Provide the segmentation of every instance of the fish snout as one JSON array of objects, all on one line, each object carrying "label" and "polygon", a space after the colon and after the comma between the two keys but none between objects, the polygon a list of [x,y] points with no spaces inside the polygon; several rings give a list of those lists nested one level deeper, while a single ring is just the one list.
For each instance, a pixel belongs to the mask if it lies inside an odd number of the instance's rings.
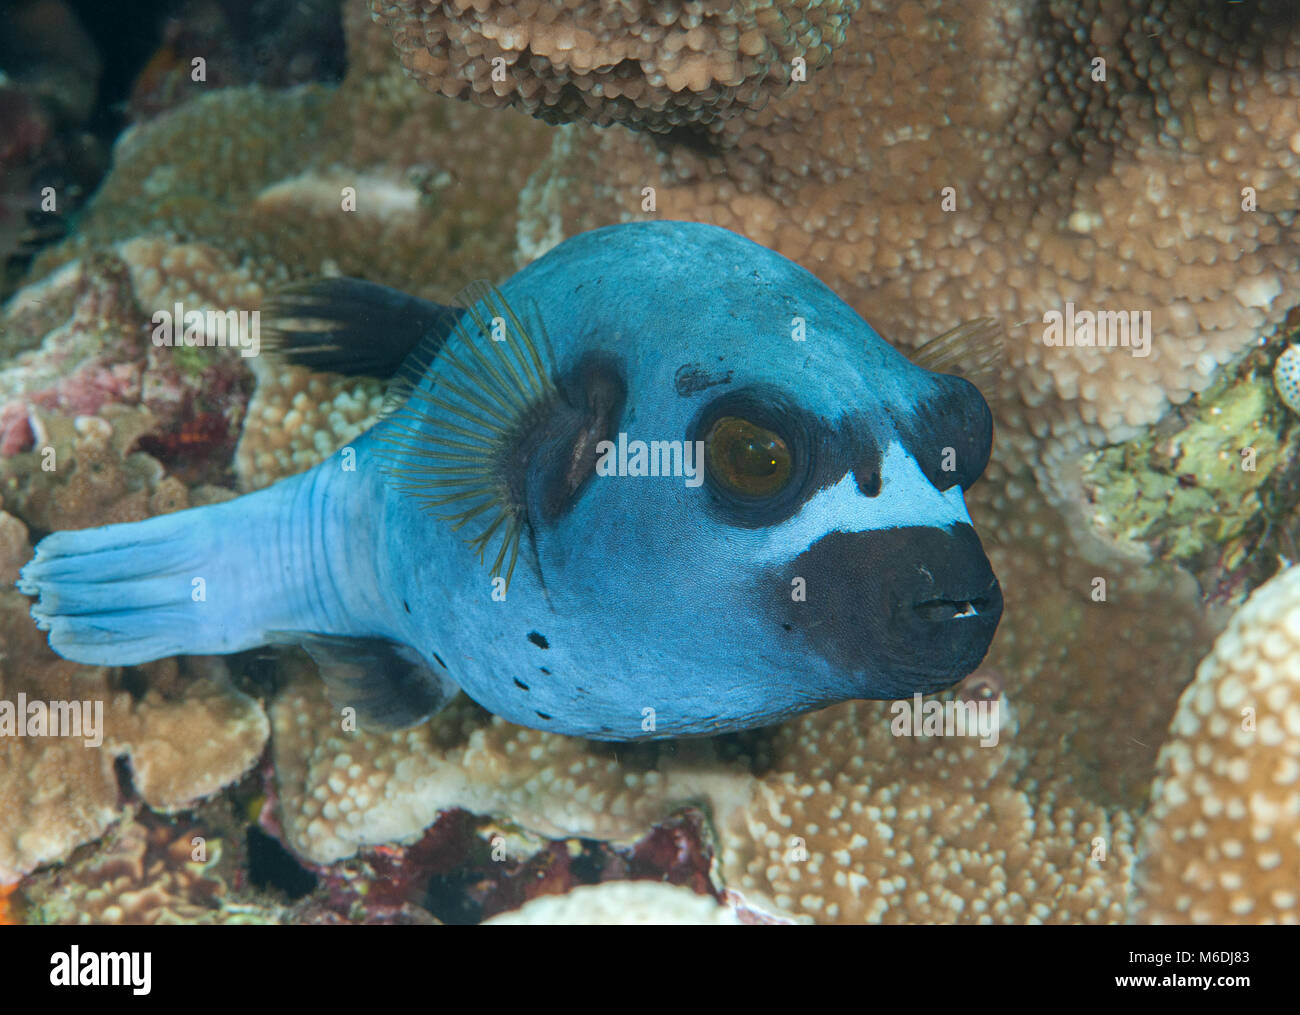
[{"label": "fish snout", "polygon": [[793,601],[783,608],[787,629],[801,631],[811,648],[839,669],[862,675],[867,685],[862,697],[891,698],[943,690],[975,670],[987,652],[1003,610],[1001,589],[973,527],[960,523],[950,528],[910,527],[826,534],[792,563],[791,576],[805,579],[805,601]]}]

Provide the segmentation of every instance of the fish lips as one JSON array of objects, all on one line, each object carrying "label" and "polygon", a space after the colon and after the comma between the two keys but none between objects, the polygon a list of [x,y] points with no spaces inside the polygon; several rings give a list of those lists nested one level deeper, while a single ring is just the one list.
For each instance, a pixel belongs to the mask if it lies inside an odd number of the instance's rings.
[{"label": "fish lips", "polygon": [[850,533],[832,532],[822,537],[787,566],[783,589],[790,590],[793,578],[804,578],[805,597],[800,602],[786,591],[777,610],[784,630],[801,635],[806,647],[823,657],[839,673],[854,674],[854,697],[889,699],[944,690],[973,671],[984,659],[1002,615],[1002,592],[973,527],[960,523],[950,528],[904,527]]}]

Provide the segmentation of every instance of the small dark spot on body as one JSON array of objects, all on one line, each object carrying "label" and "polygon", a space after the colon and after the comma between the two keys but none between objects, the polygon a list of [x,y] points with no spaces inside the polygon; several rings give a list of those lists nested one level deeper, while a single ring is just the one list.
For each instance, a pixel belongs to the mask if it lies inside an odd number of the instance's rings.
[{"label": "small dark spot on body", "polygon": [[543,635],[535,631],[531,631],[527,636],[528,640],[541,649],[549,649],[549,642]]},{"label": "small dark spot on body", "polygon": [[403,605],[405,610],[408,614],[412,612],[408,602],[405,600],[403,600]]},{"label": "small dark spot on body", "polygon": [[529,692],[530,688],[528,686],[517,678],[513,678],[515,685],[524,690]]},{"label": "small dark spot on body", "polygon": [[785,631],[790,632],[793,630],[793,625],[789,623],[783,623],[782,627]]},{"label": "small dark spot on body", "polygon": [[677,394],[682,397],[688,397],[714,386],[731,383],[733,371],[709,373],[699,364],[691,363],[682,365],[676,372],[674,381]]},{"label": "small dark spot on body", "polygon": [[445,663],[441,657],[435,651],[433,654],[434,658],[441,667],[445,670],[447,667]]},{"label": "small dark spot on body", "polygon": [[548,714],[536,711],[535,715],[538,715],[541,719],[546,720],[551,720],[552,716]]},{"label": "small dark spot on body", "polygon": [[540,672],[546,675],[551,675],[551,671],[545,667],[539,667]]}]

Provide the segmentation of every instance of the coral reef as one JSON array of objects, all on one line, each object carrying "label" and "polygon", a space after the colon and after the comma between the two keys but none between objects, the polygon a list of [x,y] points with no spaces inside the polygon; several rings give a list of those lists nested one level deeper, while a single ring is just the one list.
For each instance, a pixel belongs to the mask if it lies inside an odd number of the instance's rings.
[{"label": "coral reef", "polygon": [[[1188,685],[1216,624],[1185,564],[1230,607],[1268,573],[1239,559],[1275,557],[1295,507],[1294,436],[1265,380],[1284,339],[1238,363],[1281,319],[1300,282],[1294,211],[1300,196],[1300,20],[1273,0],[1206,12],[1178,3],[910,0],[904,4],[531,6],[375,0],[386,29],[346,3],[350,70],[340,87],[213,89],[135,128],[117,145],[115,169],[73,238],[37,260],[35,281],[5,312],[0,356],[20,358],[0,379],[3,497],[0,574],[13,572],[28,552],[26,531],[144,516],[225,495],[198,482],[257,487],[315,463],[365,426],[379,404],[379,386],[306,375],[261,357],[160,355],[145,344],[151,311],[175,301],[252,311],[278,282],[323,273],[356,274],[445,301],[470,277],[500,277],[574,231],[645,215],[643,187],[655,187],[654,215],[710,221],[745,233],[814,269],[890,339],[907,347],[970,317],[996,315],[1007,329],[1007,359],[990,393],[999,420],[996,460],[970,500],[1007,595],[1006,619],[984,668],[953,694],[1004,709],[1000,743],[891,735],[888,705],[855,702],[744,737],[615,748],[512,727],[462,699],[420,729],[388,735],[344,731],[304,658],[276,663],[263,826],[303,859],[321,882],[295,907],[257,903],[265,920],[427,922],[430,885],[455,886],[438,919],[476,919],[527,902],[516,919],[599,919],[611,904],[660,920],[1030,922],[1288,918],[1296,911],[1281,879],[1295,868],[1293,619],[1298,593],[1290,570],[1256,594]],[[16,593],[0,591],[0,692],[104,697],[112,735],[100,752],[51,741],[0,744],[0,883],[68,854],[138,804],[172,810],[236,780],[260,754],[268,717],[209,660],[121,673],[75,667],[49,655]],[[69,881],[109,884],[93,913],[211,919],[211,869],[183,871],[181,841],[127,818],[107,855]],[[1071,303],[1090,310],[1151,310],[1151,353],[1043,345],[1043,314]],[[548,132],[515,112],[448,102],[404,80],[387,32],[410,71],[435,90],[574,123]],[[682,885],[573,886],[632,872]],[[513,859],[491,872],[480,854],[499,834]],[[174,746],[212,739],[211,751],[189,766]],[[519,887],[530,878],[569,897],[542,902]],[[129,756],[133,783],[122,800],[113,758]],[[1236,468],[1245,445],[1259,452],[1259,474]],[[1238,711],[1254,706],[1258,731],[1240,736]],[[67,468],[38,472],[44,446]],[[794,56],[806,58],[807,81],[791,78]],[[505,58],[507,81],[492,80],[493,56]]]},{"label": "coral reef", "polygon": [[316,684],[305,671],[277,698],[272,710],[276,775],[283,835],[294,849],[318,864],[349,856],[364,844],[414,840],[440,813],[455,807],[493,815],[537,834],[629,842],[682,808],[697,807],[711,815],[719,859],[716,876],[741,905],[767,916],[842,921],[1098,922],[1122,919],[1132,858],[1133,820],[1088,801],[1067,778],[1032,775],[1031,756],[1010,737],[1008,724],[998,747],[891,736],[888,706],[862,703],[828,709],[755,737],[743,754],[729,740],[613,749],[511,726],[464,702],[421,728],[401,734],[344,733]]},{"label": "coral reef", "polygon": [[[186,807],[239,778],[260,757],[269,732],[268,719],[258,703],[232,687],[224,661],[213,659],[166,660],[132,672],[75,665],[54,655],[29,616],[30,601],[7,584],[0,594],[0,700],[89,702],[102,710],[101,743],[87,743],[87,737],[14,735],[0,736],[0,884],[8,882],[98,836],[137,798],[162,811]],[[144,454],[126,454],[115,434],[132,434],[139,416],[124,406],[109,406],[106,417],[53,418],[49,430],[57,470],[46,472],[19,455],[0,464],[6,504],[51,528],[73,527],[89,520],[128,520],[189,506],[190,493]],[[10,581],[32,554],[24,524],[6,513],[0,519],[4,555],[0,571]],[[121,761],[134,785],[120,786],[116,765]]]},{"label": "coral reef", "polygon": [[[156,347],[149,339],[153,315],[178,303],[200,310],[256,310],[266,289],[286,279],[339,269],[448,299],[471,277],[500,277],[512,270],[514,200],[545,141],[542,130],[524,118],[480,112],[424,94],[402,76],[384,38],[355,3],[351,8],[353,74],[341,87],[305,86],[281,94],[258,88],[216,90],[132,130],[117,144],[114,169],[71,239],[38,257],[31,282],[6,305],[0,320],[0,494],[9,513],[3,525],[4,573],[13,573],[31,554],[23,524],[38,532],[137,519],[232,495],[217,484],[261,485],[318,461],[361,427],[378,406],[378,388],[313,377],[223,348]],[[106,743],[96,751],[58,739],[4,738],[0,743],[0,882],[7,882],[101,834],[123,810],[113,761],[129,757],[137,797],[158,810],[185,806],[236,780],[259,757],[269,728],[258,703],[230,686],[222,663],[197,660],[121,672],[75,666],[52,655],[28,616],[29,601],[12,590],[0,593],[4,654],[0,662],[0,697],[95,698],[105,701]],[[343,186],[357,187],[356,215],[340,205]],[[477,145],[443,143],[452,135],[478,138]],[[248,391],[262,378],[251,407]]]},{"label": "coral reef", "polygon": [[[266,288],[296,278],[339,273],[385,282],[428,297],[449,300],[472,278],[499,278],[512,272],[516,196],[544,152],[547,136],[541,127],[523,116],[482,112],[426,94],[402,76],[380,29],[370,24],[361,4],[348,5],[349,73],[339,88],[308,84],[281,93],[258,87],[215,89],[127,132],[116,146],[113,170],[70,241],[42,255],[32,270],[37,275],[111,247],[130,264],[144,321],[179,300],[188,307],[257,311]],[[259,381],[249,411],[267,425],[246,427],[234,464],[240,486],[253,489],[314,464],[361,430],[379,407],[380,385],[312,376],[253,356],[243,363]],[[222,394],[209,379],[200,388]]]},{"label": "coral reef", "polygon": [[1180,700],[1168,740],[1161,749],[1151,811],[1142,832],[1134,915],[1142,921],[1166,923],[1300,923],[1300,644],[1300,568],[1292,566],[1256,591],[1234,617]]},{"label": "coral reef", "polygon": [[74,925],[116,924],[271,923],[282,919],[283,907],[236,897],[241,875],[235,854],[221,838],[202,825],[172,826],[147,815],[122,819],[96,850],[28,880],[23,887],[27,923]]}]

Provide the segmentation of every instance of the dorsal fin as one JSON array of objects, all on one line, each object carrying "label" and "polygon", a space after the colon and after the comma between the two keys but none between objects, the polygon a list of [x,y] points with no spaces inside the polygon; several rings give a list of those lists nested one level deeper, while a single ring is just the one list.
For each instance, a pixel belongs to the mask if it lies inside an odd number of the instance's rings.
[{"label": "dorsal fin", "polygon": [[975,384],[986,397],[995,392],[1002,358],[1002,330],[997,321],[991,318],[977,318],[957,325],[911,351],[909,357],[915,364],[933,372],[958,375]]},{"label": "dorsal fin", "polygon": [[291,363],[319,371],[387,379],[393,377],[417,348],[432,356],[461,319],[462,310],[421,299],[382,285],[353,278],[335,277],[290,284],[272,292],[262,307],[264,345],[282,354]]}]

